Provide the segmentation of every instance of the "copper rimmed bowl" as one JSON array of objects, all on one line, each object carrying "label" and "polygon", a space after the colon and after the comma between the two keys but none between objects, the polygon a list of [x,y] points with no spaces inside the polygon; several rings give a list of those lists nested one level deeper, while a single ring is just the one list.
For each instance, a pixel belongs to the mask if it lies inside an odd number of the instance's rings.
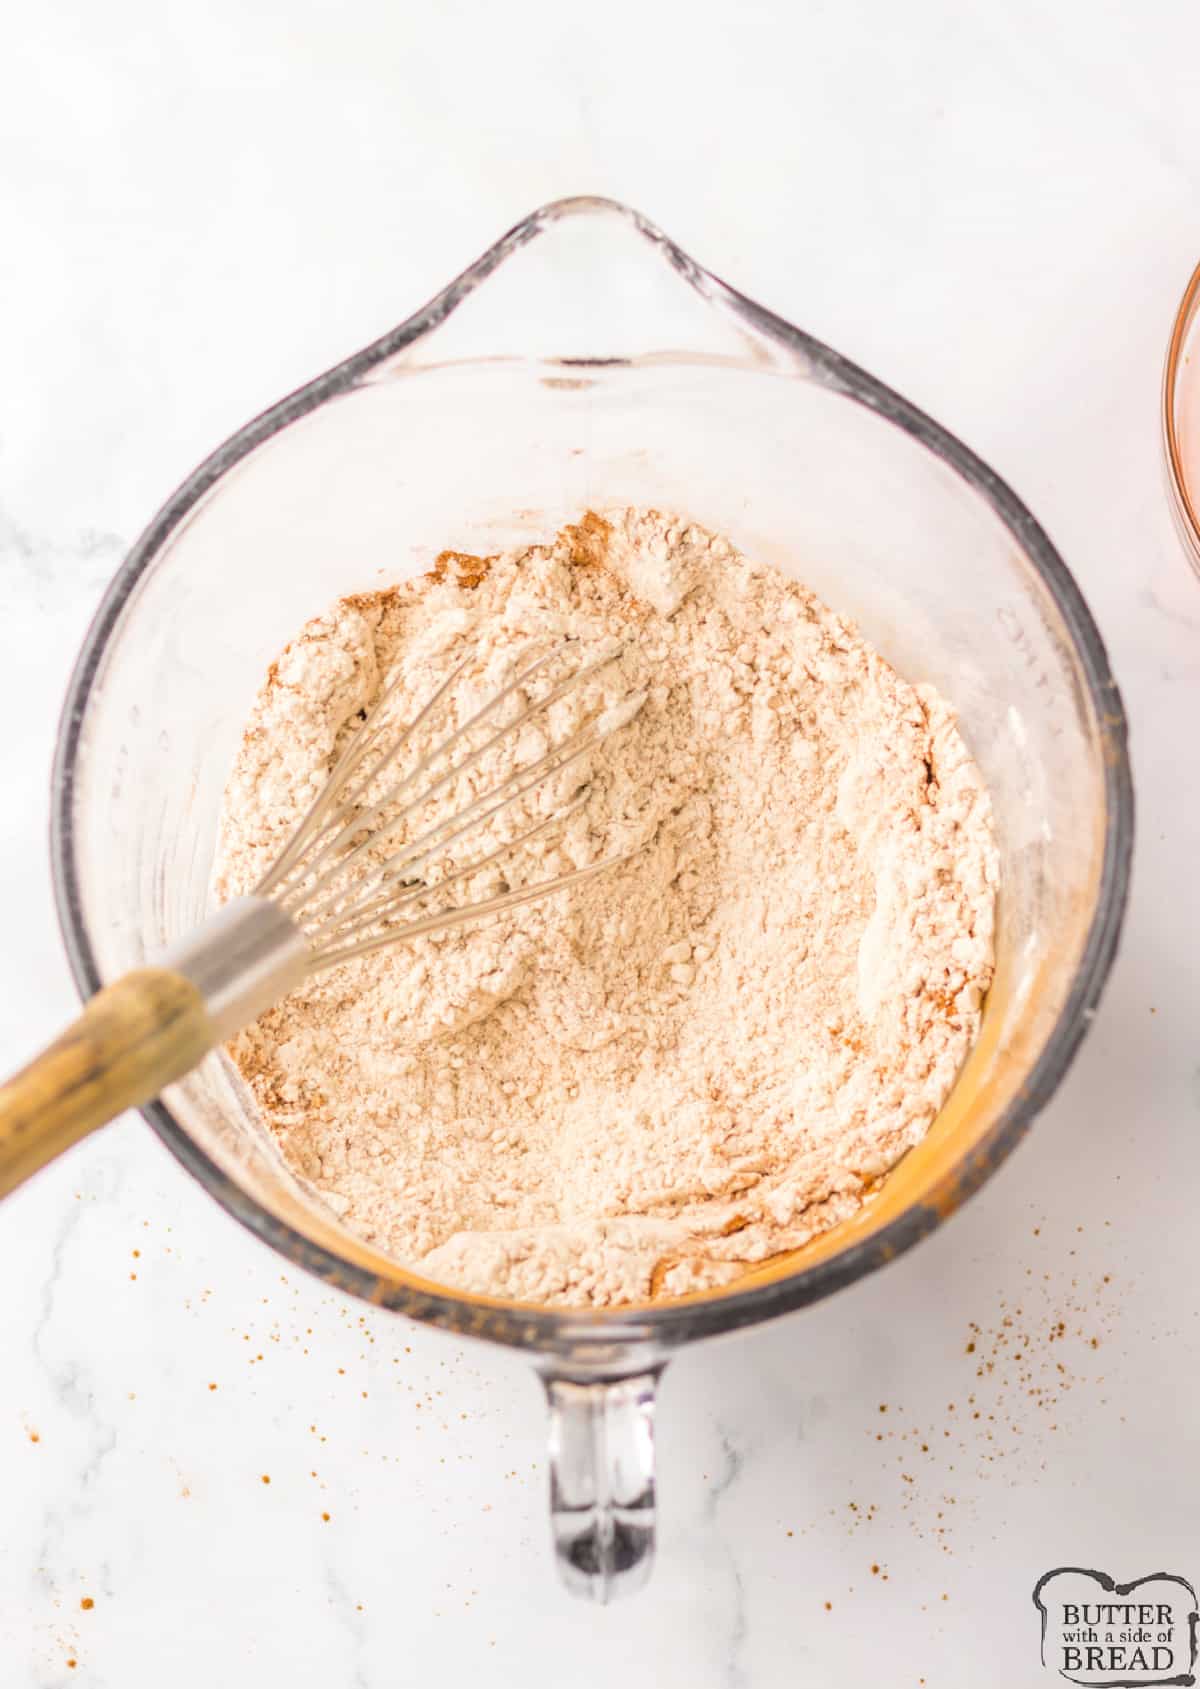
[{"label": "copper rimmed bowl", "polygon": [[932,682],[952,701],[993,796],[1002,866],[995,977],[978,1044],[937,1122],[850,1223],[716,1292],[611,1311],[567,1312],[465,1295],[424,1279],[347,1232],[283,1165],[221,1053],[143,1111],[152,1128],[219,1204],[289,1260],[374,1304],[452,1330],[524,1349],[545,1380],[551,1415],[551,1511],[559,1565],[572,1589],[601,1599],[646,1577],[654,1534],[653,1415],[657,1375],[679,1345],[771,1318],[822,1297],[906,1250],[961,1204],[1007,1155],[1059,1083],[1090,1021],[1114,954],[1128,890],[1134,808],[1123,710],[1100,637],[1073,578],[1033,516],[999,477],[943,428],[830,348],[729,288],[633,211],[609,201],[577,198],[544,207],[520,223],[415,316],[249,423],[195,470],[152,520],[111,584],[80,655],[64,710],[55,765],[52,850],[61,923],[78,985],[86,993],[191,926],[204,912],[222,785],[254,692],[269,660],[297,627],[338,595],[426,569],[442,548],[482,553],[539,538],[584,509],[633,504],[677,510],[731,537],[746,553],[804,579],[912,679]]},{"label": "copper rimmed bowl", "polygon": [[1187,285],[1173,324],[1165,363],[1162,403],[1163,438],[1169,496],[1176,525],[1194,568],[1200,573],[1200,268],[1198,264]]}]

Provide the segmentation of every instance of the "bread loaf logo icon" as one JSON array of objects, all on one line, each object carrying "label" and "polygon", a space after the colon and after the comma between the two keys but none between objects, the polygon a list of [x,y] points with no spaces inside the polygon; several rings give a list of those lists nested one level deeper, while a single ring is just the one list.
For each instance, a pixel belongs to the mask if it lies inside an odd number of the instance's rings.
[{"label": "bread loaf logo icon", "polygon": [[1034,1588],[1033,1599],[1041,1618],[1042,1664],[1069,1682],[1090,1689],[1190,1689],[1196,1682],[1198,1608],[1196,1592],[1186,1579],[1171,1573],[1154,1573],[1122,1585],[1100,1571],[1065,1566],[1045,1574]]}]

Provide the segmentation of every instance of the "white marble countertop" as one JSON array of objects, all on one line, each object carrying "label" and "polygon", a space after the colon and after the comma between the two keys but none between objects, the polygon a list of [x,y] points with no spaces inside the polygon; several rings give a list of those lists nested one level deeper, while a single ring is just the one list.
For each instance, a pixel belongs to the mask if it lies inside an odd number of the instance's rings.
[{"label": "white marble countertop", "polygon": [[1051,1565],[1083,1563],[1125,1581],[1162,1568],[1200,1577],[1199,1422],[1192,1389],[1200,1359],[1196,992],[1200,591],[1170,528],[1160,470],[1156,400],[1167,325],[1200,245],[1200,113],[1195,6],[1059,3],[706,7],[602,6],[210,5],[201,9],[47,0],[1,51],[0,699],[5,940],[0,957],[0,1067],[12,1067],[75,1006],[52,913],[45,837],[55,717],[72,656],[103,586],[145,518],[199,457],[260,406],[405,315],[520,214],[557,194],[601,190],[637,205],[732,282],[862,361],[951,426],[1013,482],[1063,550],[1099,620],[1130,710],[1140,811],[1135,883],[1121,956],[1083,1054],[1027,1142],[964,1213],[905,1259],[820,1306],[748,1335],[693,1349],[669,1369],[660,1405],[661,1556],[649,1591],[625,1605],[590,1610],[559,1591],[548,1551],[541,1391],[521,1360],[372,1313],[293,1271],[214,1207],[134,1116],[94,1139],[13,1199],[0,1215],[0,1681],[5,1689],[283,1684],[301,1689],[386,1689],[411,1683],[793,1685],[1004,1689],[1043,1681],[1031,1586]]}]

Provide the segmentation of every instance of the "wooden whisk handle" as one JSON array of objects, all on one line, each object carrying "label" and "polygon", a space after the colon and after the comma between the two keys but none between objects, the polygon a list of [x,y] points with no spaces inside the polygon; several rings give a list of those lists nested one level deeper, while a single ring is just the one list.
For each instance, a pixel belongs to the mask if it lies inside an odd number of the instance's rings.
[{"label": "wooden whisk handle", "polygon": [[39,1056],[0,1087],[0,1198],[80,1139],[127,1108],[146,1102],[197,1064],[218,1040],[199,988],[175,969],[150,967],[128,973],[93,997],[75,1022]]}]

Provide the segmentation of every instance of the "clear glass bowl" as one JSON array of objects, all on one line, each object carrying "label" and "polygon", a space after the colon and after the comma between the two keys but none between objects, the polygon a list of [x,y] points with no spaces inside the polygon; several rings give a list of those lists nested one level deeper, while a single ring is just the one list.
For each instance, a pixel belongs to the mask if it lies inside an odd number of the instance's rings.
[{"label": "clear glass bowl", "polygon": [[1163,387],[1163,436],[1169,495],[1176,526],[1194,568],[1200,573],[1200,265],[1191,276],[1176,315],[1166,357]]},{"label": "clear glass bowl", "polygon": [[1036,521],[998,477],[937,424],[832,350],[725,286],[628,208],[580,198],[546,206],[522,222],[415,317],[250,423],[202,464],[155,517],[110,587],[80,656],[64,712],[56,764],[52,846],[62,927],[79,987],[88,994],[202,917],[222,788],[244,718],[268,662],[301,623],[340,595],[426,569],[441,548],[483,553],[545,535],[586,508],[645,504],[683,512],[814,587],[912,679],[932,682],[952,701],[993,795],[1002,861],[997,970],[978,1044],[940,1118],[852,1222],[720,1291],[617,1312],[569,1313],[464,1295],[424,1280],[347,1232],[305,1194],[272,1149],[229,1062],[219,1053],[143,1112],[170,1149],[234,1217],[294,1262],[375,1304],[457,1331],[525,1348],[546,1379],[551,1410],[552,1508],[560,1565],[573,1588],[602,1598],[645,1577],[653,1535],[652,1415],[656,1375],[678,1345],[798,1308],[891,1259],[937,1225],[998,1166],[1058,1084],[1090,1020],[1114,953],[1126,898],[1134,821],[1123,709],[1098,633],[1072,578]]}]

